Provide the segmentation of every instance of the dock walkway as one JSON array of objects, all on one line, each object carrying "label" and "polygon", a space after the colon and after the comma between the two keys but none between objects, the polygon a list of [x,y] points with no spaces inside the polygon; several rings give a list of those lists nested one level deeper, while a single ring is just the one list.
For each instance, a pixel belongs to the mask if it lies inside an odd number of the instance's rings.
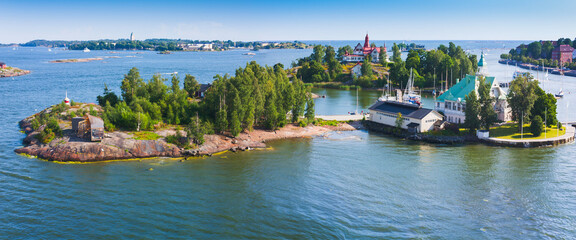
[{"label": "dock walkway", "polygon": [[351,121],[349,120],[356,121],[361,120],[365,117],[367,120],[369,116],[369,114],[358,114],[352,115],[348,114],[346,115],[316,115],[316,118],[319,118],[325,120],[347,121]]}]

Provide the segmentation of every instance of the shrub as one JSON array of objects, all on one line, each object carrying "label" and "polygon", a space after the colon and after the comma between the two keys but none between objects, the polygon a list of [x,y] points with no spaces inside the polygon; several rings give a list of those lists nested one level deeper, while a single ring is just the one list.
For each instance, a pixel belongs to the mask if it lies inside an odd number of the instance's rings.
[{"label": "shrub", "polygon": [[298,125],[301,127],[305,127],[309,124],[308,123],[307,119],[302,119],[298,121]]},{"label": "shrub", "polygon": [[51,142],[55,137],[55,133],[49,128],[45,128],[44,130],[37,135],[36,134],[36,138],[42,142],[42,143],[47,144]]},{"label": "shrub", "polygon": [[543,131],[543,123],[542,118],[538,115],[536,116],[535,116],[531,123],[530,128],[531,133],[536,137],[540,136]]}]

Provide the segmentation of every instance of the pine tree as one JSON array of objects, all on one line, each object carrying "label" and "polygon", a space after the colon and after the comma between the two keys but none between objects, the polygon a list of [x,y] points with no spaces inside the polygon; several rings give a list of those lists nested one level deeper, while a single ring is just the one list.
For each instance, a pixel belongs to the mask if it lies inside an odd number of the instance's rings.
[{"label": "pine tree", "polygon": [[306,109],[305,117],[307,118],[308,122],[312,122],[314,120],[315,116],[314,101],[312,98],[308,98]]},{"label": "pine tree", "polygon": [[230,132],[233,137],[237,137],[242,130],[241,124],[238,115],[238,111],[234,110],[231,114],[230,127]]}]

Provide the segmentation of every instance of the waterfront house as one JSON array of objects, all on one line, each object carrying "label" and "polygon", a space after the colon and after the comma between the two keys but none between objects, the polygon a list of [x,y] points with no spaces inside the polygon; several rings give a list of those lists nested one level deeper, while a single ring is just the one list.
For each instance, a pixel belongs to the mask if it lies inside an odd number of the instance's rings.
[{"label": "waterfront house", "polygon": [[[465,122],[466,96],[475,90],[477,97],[478,95],[478,88],[480,84],[480,75],[466,75],[466,77],[461,80],[447,91],[437,98],[435,109],[442,112],[443,112],[446,117],[446,121],[459,124]],[[485,82],[491,85],[490,96],[496,99],[494,107],[500,121],[511,121],[511,112],[506,99],[506,93],[500,86],[495,77],[485,77]]]},{"label": "waterfront house", "polygon": [[487,66],[483,52],[478,63],[478,71],[476,75],[467,75],[448,90],[438,97],[435,104],[435,108],[436,110],[444,113],[448,122],[460,124],[465,122],[466,96],[474,91],[479,98],[478,90],[480,83],[480,78],[484,77],[486,83],[491,84],[490,94],[495,100],[494,109],[498,116],[498,120],[506,122],[511,120],[511,110],[507,102],[507,95],[498,82],[494,77],[487,76]]},{"label": "waterfront house", "polygon": [[[372,62],[376,62],[375,63],[379,62],[379,54],[381,49],[378,47],[371,47],[369,41],[369,37],[366,33],[364,45],[361,45],[361,43],[358,43],[356,47],[354,49],[352,54],[346,53],[343,57],[343,62],[363,62],[367,55],[372,57]],[[384,44],[384,51],[386,51],[386,48]]]},{"label": "waterfront house", "polygon": [[204,98],[206,92],[211,86],[211,84],[200,84],[200,86],[199,90],[194,93],[195,97],[198,98]]},{"label": "waterfront house", "polygon": [[555,47],[552,52],[552,60],[555,60],[562,63],[571,63],[573,58],[573,53],[575,49],[573,48],[569,45],[562,45]]},{"label": "waterfront house", "polygon": [[435,110],[423,108],[417,105],[394,101],[378,101],[369,108],[370,114],[368,120],[377,123],[392,127],[396,127],[396,121],[400,113],[403,119],[403,122],[401,128],[409,131],[410,132],[425,132],[434,130],[434,124],[443,120],[443,116]]},{"label": "waterfront house", "polygon": [[0,62],[0,69],[5,69],[7,67],[5,63],[4,62]]}]

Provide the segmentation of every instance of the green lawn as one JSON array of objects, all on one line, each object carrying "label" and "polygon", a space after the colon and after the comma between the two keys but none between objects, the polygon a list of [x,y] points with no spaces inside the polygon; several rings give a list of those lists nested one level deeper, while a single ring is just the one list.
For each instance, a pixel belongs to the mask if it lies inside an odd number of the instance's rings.
[{"label": "green lawn", "polygon": [[530,131],[530,124],[524,124],[524,132],[523,137],[518,130],[518,124],[508,124],[502,126],[490,128],[490,137],[493,137],[503,139],[519,140],[523,138],[528,140],[537,139],[542,139],[551,138],[564,135],[566,131],[564,127],[560,132],[555,128],[545,128],[546,134],[543,132],[539,137],[535,137]]},{"label": "green lawn", "polygon": [[133,139],[140,140],[156,140],[162,137],[153,132],[142,131],[140,132],[135,132],[133,133],[134,137]]}]

